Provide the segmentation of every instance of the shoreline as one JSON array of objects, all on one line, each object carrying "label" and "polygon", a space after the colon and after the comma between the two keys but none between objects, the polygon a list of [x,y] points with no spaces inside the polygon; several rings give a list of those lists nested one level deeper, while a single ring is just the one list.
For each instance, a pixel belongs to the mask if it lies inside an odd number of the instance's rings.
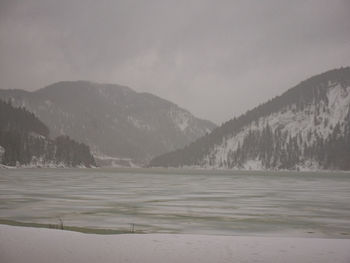
[{"label": "shoreline", "polygon": [[[60,225],[59,223],[55,224],[43,223],[25,222],[17,221],[13,220],[3,219],[0,218],[0,225],[18,227],[22,227],[38,229],[42,229],[61,230],[74,232],[87,234],[110,235],[124,234],[128,234],[132,232],[125,230],[121,230],[106,228],[96,228],[84,227],[64,225]],[[137,233],[143,234],[142,233],[144,232],[137,231]]]},{"label": "shoreline", "polygon": [[39,228],[0,225],[0,261],[5,263],[18,262],[35,263],[46,262],[113,262],[154,263],[161,262],[178,263],[195,262],[267,262],[326,262],[341,263],[350,262],[350,239],[297,238],[293,237],[269,237],[235,236],[190,235],[176,234],[125,234],[109,235],[87,234],[70,231]]},{"label": "shoreline", "polygon": [[115,172],[125,172],[148,173],[163,173],[176,174],[180,172],[186,172],[190,174],[205,174],[215,172],[216,174],[231,175],[239,173],[267,173],[271,174],[280,173],[310,174],[318,173],[325,174],[330,174],[334,173],[341,174],[350,174],[350,170],[333,170],[317,169],[293,170],[279,169],[281,170],[273,169],[263,169],[259,170],[249,169],[236,169],[214,168],[192,167],[118,167],[104,166],[100,167],[96,166],[87,167],[83,166],[76,167],[48,165],[40,166],[29,165],[13,166],[9,166],[0,164],[0,169],[9,170],[34,170],[38,169],[49,170],[83,170],[88,171],[101,170]]},{"label": "shoreline", "polygon": [[137,224],[135,225],[136,229],[132,230],[132,225],[134,224],[129,224],[129,227],[125,227],[117,229],[107,227],[103,228],[98,227],[84,226],[69,225],[61,224],[59,220],[55,223],[44,223],[26,222],[0,218],[0,225],[9,226],[30,228],[39,229],[60,230],[73,232],[85,234],[108,235],[140,234],[141,235],[159,234],[180,235],[193,235],[216,236],[234,236],[255,237],[278,238],[291,238],[314,239],[341,239],[350,240],[350,236],[349,233],[342,232],[337,235],[316,234],[313,232],[299,232],[292,231],[280,233],[280,232],[259,232],[251,233],[233,232],[222,234],[224,233],[180,232],[169,231],[161,232],[153,232],[137,229]]}]

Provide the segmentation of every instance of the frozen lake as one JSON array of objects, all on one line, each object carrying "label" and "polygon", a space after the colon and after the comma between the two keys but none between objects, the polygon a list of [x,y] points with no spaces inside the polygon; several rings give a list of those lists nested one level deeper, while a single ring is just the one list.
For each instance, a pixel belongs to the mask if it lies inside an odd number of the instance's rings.
[{"label": "frozen lake", "polygon": [[180,170],[151,169],[0,169],[0,220],[10,222],[18,222],[52,224],[59,224],[61,218],[65,226],[75,226],[87,228],[110,229],[128,231],[134,223],[135,232],[156,233],[178,233],[201,234],[236,235],[284,236],[313,237],[350,238],[350,173],[261,172]]}]

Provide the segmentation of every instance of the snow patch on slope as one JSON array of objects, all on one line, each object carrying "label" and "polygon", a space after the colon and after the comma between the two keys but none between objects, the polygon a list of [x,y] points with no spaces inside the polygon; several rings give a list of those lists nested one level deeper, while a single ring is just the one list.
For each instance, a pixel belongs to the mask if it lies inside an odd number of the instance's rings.
[{"label": "snow patch on slope", "polygon": [[141,166],[136,165],[132,159],[130,158],[121,158],[109,156],[97,151],[96,151],[92,153],[96,162],[99,167],[105,167],[122,168],[126,167],[133,168],[138,168]]},{"label": "snow patch on slope", "polygon": [[263,168],[263,166],[260,160],[249,160],[244,164],[243,169],[246,170],[262,170]]},{"label": "snow patch on slope", "polygon": [[[345,88],[339,85],[332,85],[327,94],[327,100],[321,103],[317,110],[316,104],[310,104],[301,111],[296,110],[296,105],[292,105],[291,107],[287,107],[280,111],[265,117],[261,117],[257,122],[253,122],[249,125],[243,127],[241,131],[228,138],[224,138],[221,144],[215,146],[208,155],[204,157],[202,165],[206,167],[221,168],[227,160],[230,153],[235,151],[242,145],[244,140],[250,131],[263,130],[266,125],[269,125],[273,133],[276,129],[280,129],[282,133],[286,135],[286,138],[290,137],[301,136],[302,141],[310,145],[316,140],[315,134],[325,140],[332,132],[335,125],[344,123],[346,117],[350,109],[350,87]],[[241,167],[244,169],[264,169],[260,160],[249,160]],[[304,165],[297,168],[304,170],[314,170],[319,168],[317,164],[311,162],[306,160]]]},{"label": "snow patch on slope", "polygon": [[5,150],[1,145],[0,148],[0,163],[2,163],[3,156],[5,152]]},{"label": "snow patch on slope", "polygon": [[130,123],[137,128],[150,131],[151,130],[152,130],[151,126],[146,123],[142,122],[144,121],[139,120],[132,116],[128,116],[127,118],[129,123]]},{"label": "snow patch on slope", "polygon": [[185,111],[175,110],[173,110],[168,113],[176,126],[177,127],[183,132],[189,127],[189,122],[191,117],[189,113]]}]

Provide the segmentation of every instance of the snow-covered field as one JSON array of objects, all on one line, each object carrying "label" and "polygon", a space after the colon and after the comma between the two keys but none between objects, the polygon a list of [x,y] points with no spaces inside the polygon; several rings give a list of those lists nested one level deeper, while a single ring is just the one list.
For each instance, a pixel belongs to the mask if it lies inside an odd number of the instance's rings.
[{"label": "snow-covered field", "polygon": [[5,263],[14,262],[18,263],[65,262],[83,263],[92,262],[108,262],[155,263],[159,262],[176,263],[198,262],[202,263],[241,262],[300,262],[315,262],[319,263],[326,262],[338,263],[342,262],[346,263],[350,262],[350,239],[289,238],[265,237],[219,236],[190,235],[152,234],[142,234],[105,235],[85,234],[59,230],[19,227],[0,225],[0,262]]}]

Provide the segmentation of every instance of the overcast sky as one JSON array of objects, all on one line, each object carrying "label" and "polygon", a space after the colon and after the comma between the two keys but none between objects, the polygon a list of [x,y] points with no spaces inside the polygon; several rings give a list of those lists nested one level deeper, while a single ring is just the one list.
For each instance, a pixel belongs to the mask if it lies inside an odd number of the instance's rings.
[{"label": "overcast sky", "polygon": [[219,124],[283,92],[308,77],[331,69],[350,65],[350,0],[273,1],[251,0],[238,1],[202,0],[146,0],[142,1],[68,0],[53,1],[47,0],[0,0],[0,72],[1,88],[34,90],[62,80],[86,80],[127,85],[137,91],[146,91],[170,100],[187,109],[197,116],[211,120]]}]

